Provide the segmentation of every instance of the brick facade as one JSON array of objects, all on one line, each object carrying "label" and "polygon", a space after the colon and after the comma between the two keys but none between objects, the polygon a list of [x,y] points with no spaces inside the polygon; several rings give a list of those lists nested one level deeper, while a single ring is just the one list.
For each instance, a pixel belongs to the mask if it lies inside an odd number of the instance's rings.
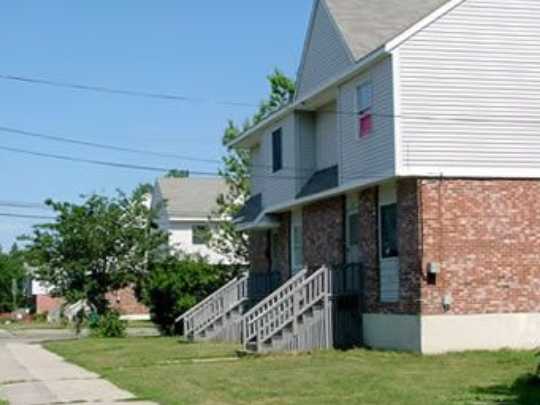
[{"label": "brick facade", "polygon": [[420,309],[419,303],[421,278],[419,248],[418,241],[419,224],[416,180],[403,180],[397,183],[398,219],[398,229],[399,235],[406,235],[399,238],[400,263],[399,288],[399,301],[395,303],[382,303],[380,296],[380,275],[378,239],[378,204],[378,186],[362,191],[359,196],[360,204],[359,210],[360,214],[360,257],[364,266],[365,276],[365,312],[372,313],[405,314],[418,314]]},{"label": "brick facade", "polygon": [[[286,213],[279,216],[280,223],[280,227],[273,231],[255,231],[250,233],[250,239],[249,250],[251,266],[251,271],[257,273],[267,273],[273,270],[281,272],[283,282],[290,277],[290,214]],[[271,238],[276,242],[275,251],[275,258],[271,257],[272,250],[271,245]],[[271,237],[275,231],[276,238]]]},{"label": "brick facade", "polygon": [[125,289],[114,292],[116,293],[109,294],[108,298],[112,309],[116,310],[122,315],[148,315],[149,311],[147,307],[137,301],[135,294],[132,288],[125,288]]},{"label": "brick facade", "polygon": [[60,298],[55,298],[48,295],[40,295],[35,295],[35,310],[36,314],[41,315],[47,314],[55,311],[60,308],[64,304],[64,300]]},{"label": "brick facade", "polygon": [[[419,180],[419,188],[421,197],[423,266],[424,276],[429,262],[441,263],[441,273],[433,283],[424,282],[422,286],[422,313],[427,315],[447,313],[452,314],[518,313],[540,312],[540,181],[513,180]],[[445,294],[450,294],[454,302],[446,313],[443,308],[442,301]]]},{"label": "brick facade", "polygon": [[249,240],[250,270],[255,273],[265,273],[270,271],[270,248],[269,233],[266,231],[255,231],[250,233]]},{"label": "brick facade", "polygon": [[[365,267],[365,312],[379,314],[464,315],[468,314],[529,313],[540,313],[540,181],[528,180],[416,179],[400,179],[397,184],[398,224],[400,259],[400,276],[399,301],[395,303],[382,303],[380,297],[380,273],[378,253],[378,186],[359,192],[360,259]],[[344,260],[344,205],[342,196],[321,201],[303,208],[304,262],[311,270],[324,265],[341,264]],[[264,233],[252,239],[252,265],[255,270],[270,268],[268,234]],[[282,244],[279,255],[289,267],[289,219],[279,231]],[[428,264],[440,263],[441,273],[435,277],[427,274]],[[444,296],[451,297],[453,303],[447,308],[442,307]]]},{"label": "brick facade", "polygon": [[290,277],[291,273],[290,264],[291,264],[290,257],[290,221],[291,217],[289,213],[280,215],[280,227],[277,231],[275,242],[277,238],[276,251],[276,257],[273,258],[272,268],[276,271],[280,271],[282,276],[282,280],[285,281]]},{"label": "brick facade", "polygon": [[344,262],[344,198],[339,197],[321,201],[303,208],[303,230],[304,264],[310,270],[318,270],[322,265],[333,266],[341,266]]},{"label": "brick facade", "polygon": [[[148,315],[149,311],[148,308],[137,301],[135,294],[132,288],[127,288],[111,294],[107,296],[109,300],[111,307],[116,310],[122,315]],[[65,301],[61,298],[57,298],[46,295],[35,295],[35,302],[36,314],[48,314],[61,308]]]}]

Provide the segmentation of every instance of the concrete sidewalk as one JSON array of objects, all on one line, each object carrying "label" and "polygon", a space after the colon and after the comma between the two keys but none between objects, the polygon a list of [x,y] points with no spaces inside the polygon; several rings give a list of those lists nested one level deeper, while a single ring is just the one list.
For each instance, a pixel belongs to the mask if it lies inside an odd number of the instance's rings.
[{"label": "concrete sidewalk", "polygon": [[0,399],[7,399],[11,405],[41,405],[78,403],[120,404],[157,405],[149,402],[137,402],[135,397],[129,392],[122,390],[95,374],[68,363],[58,356],[47,351],[40,346],[14,341],[5,334],[0,338]]}]

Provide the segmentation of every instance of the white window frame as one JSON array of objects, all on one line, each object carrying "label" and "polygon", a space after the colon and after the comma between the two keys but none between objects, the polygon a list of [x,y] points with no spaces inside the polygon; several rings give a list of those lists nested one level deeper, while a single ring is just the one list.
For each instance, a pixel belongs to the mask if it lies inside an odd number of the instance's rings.
[{"label": "white window frame", "polygon": [[[384,207],[393,205],[398,203],[397,194],[397,186],[395,182],[392,182],[379,186],[378,220],[378,253],[380,266],[380,303],[398,303],[400,300],[401,287],[400,286],[400,263],[399,250],[398,252],[398,256],[385,258],[382,253],[382,210]],[[394,279],[397,289],[394,296],[388,292],[387,287],[384,283],[386,280],[383,276],[390,274]],[[397,236],[399,245],[399,230],[395,230],[398,232]]]},{"label": "white window frame", "polygon": [[[360,132],[361,128],[360,121],[367,116],[371,116],[372,124],[373,124],[373,117],[374,95],[374,88],[373,81],[370,77],[356,84],[354,98],[355,96],[355,105],[356,135],[358,140],[361,140],[370,135],[374,132],[373,125],[370,131],[366,134],[362,135]],[[369,87],[369,101],[366,105],[362,105],[363,100],[361,99],[360,94],[362,88]]]}]

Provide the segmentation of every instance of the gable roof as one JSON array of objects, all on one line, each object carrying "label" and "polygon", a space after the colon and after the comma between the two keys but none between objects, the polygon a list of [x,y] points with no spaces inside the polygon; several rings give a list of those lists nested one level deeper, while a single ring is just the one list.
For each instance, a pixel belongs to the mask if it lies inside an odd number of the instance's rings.
[{"label": "gable roof", "polygon": [[359,60],[396,37],[439,8],[452,0],[325,0],[327,6],[355,59]]},{"label": "gable roof", "polygon": [[[157,180],[156,191],[158,195],[158,199],[165,201],[165,211],[170,218],[207,218],[217,207],[217,197],[221,194],[227,192],[227,187],[223,179],[217,178],[161,178]],[[159,201],[154,201],[155,205]]]}]

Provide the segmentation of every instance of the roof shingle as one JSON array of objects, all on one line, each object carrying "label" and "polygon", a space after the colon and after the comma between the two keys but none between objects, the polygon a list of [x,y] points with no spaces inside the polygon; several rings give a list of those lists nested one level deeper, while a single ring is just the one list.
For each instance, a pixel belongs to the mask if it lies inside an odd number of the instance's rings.
[{"label": "roof shingle", "polygon": [[451,0],[325,0],[329,10],[356,60],[361,59],[393,39]]}]

